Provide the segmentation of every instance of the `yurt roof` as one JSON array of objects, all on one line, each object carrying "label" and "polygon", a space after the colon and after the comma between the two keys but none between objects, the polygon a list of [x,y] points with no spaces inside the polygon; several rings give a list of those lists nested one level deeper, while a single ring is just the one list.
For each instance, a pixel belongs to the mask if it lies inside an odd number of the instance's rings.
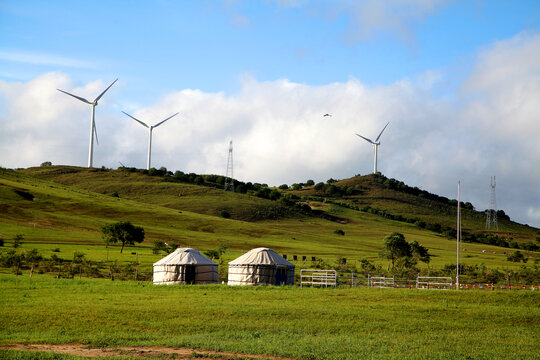
[{"label": "yurt roof", "polygon": [[217,264],[203,255],[198,251],[194,249],[190,248],[177,248],[175,251],[153,264],[154,266],[159,265],[186,265],[190,264],[197,265],[217,265]]},{"label": "yurt roof", "polygon": [[229,262],[229,265],[277,265],[281,266],[294,267],[295,265],[291,263],[278,254],[274,250],[267,248],[257,248],[251,250],[245,254]]}]

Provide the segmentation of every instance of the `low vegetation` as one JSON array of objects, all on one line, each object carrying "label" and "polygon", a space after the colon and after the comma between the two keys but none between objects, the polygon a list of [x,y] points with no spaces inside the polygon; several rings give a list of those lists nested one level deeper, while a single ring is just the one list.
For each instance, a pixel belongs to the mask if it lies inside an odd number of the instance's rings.
[{"label": "low vegetation", "polygon": [[537,355],[536,328],[538,324],[540,294],[535,292],[424,291],[391,289],[324,289],[277,287],[244,288],[221,286],[155,286],[138,282],[113,282],[105,280],[77,280],[18,277],[0,274],[0,291],[3,295],[3,305],[0,310],[0,343],[81,343],[92,347],[145,346],[187,347],[252,354],[262,354],[302,359],[415,358],[456,359],[534,359]]}]

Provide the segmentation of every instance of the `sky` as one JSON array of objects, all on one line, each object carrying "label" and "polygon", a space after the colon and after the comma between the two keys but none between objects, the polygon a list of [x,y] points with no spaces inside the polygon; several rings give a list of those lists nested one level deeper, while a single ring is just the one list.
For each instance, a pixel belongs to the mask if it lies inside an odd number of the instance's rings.
[{"label": "sky", "polygon": [[118,78],[96,106],[96,124],[99,143],[94,145],[94,167],[116,168],[121,165],[145,168],[148,130],[122,113],[126,111],[150,126],[179,111],[178,115],[153,130],[152,167],[207,174],[226,174],[229,140],[233,140],[234,178],[276,186],[313,180],[342,179],[373,172],[373,147],[355,134],[374,139],[389,121],[378,150],[378,168],[384,175],[449,198],[457,198],[457,182],[461,181],[461,198],[482,211],[490,205],[490,178],[496,175],[496,206],[516,221],[540,228],[540,5],[539,1],[361,0],[321,0],[109,1],[77,2],[58,1],[0,0],[0,166],[10,168],[38,166],[42,163],[87,166],[91,107],[56,90],[61,89],[91,101]]}]

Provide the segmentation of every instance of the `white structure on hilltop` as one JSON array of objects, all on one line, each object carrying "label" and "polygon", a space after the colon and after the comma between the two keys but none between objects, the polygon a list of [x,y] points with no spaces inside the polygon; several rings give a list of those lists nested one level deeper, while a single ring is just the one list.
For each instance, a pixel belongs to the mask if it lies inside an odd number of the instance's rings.
[{"label": "white structure on hilltop", "polygon": [[376,141],[372,141],[371,139],[365,137],[358,134],[355,134],[358,136],[362,138],[372,144],[374,149],[374,169],[373,174],[377,173],[377,158],[378,146],[380,145],[380,141],[379,140],[382,134],[388,125],[390,123],[388,122],[379,134],[375,140]]},{"label": "white structure on hilltop", "polygon": [[496,183],[495,176],[491,177],[490,190],[490,202],[489,207],[486,211],[486,230],[493,230],[498,231],[497,211],[496,200],[496,193],[495,191],[496,187]]},{"label": "white structure on hilltop", "polygon": [[152,137],[152,133],[153,129],[159,126],[168,120],[177,115],[179,114],[177,113],[163,120],[157,124],[153,126],[150,126],[138,119],[123,111],[122,111],[124,114],[136,121],[145,127],[149,129],[148,136],[148,145],[147,166],[147,170],[150,170],[151,162],[151,155]]},{"label": "white structure on hilltop", "polygon": [[213,284],[218,282],[218,266],[216,263],[202,255],[199,251],[191,248],[178,248],[172,253],[153,264],[153,283],[156,284]]},{"label": "white structure on hilltop", "polygon": [[234,260],[229,263],[228,285],[294,285],[295,277],[295,265],[285,259],[274,251],[268,248],[257,248],[251,250],[245,254]]},{"label": "white structure on hilltop", "polygon": [[75,98],[87,104],[91,105],[92,110],[91,115],[90,138],[89,152],[88,163],[88,167],[91,168],[93,163],[93,141],[94,133],[96,136],[96,142],[98,142],[97,136],[97,132],[95,124],[95,108],[98,104],[98,102],[101,98],[114,84],[118,79],[117,79],[112,83],[92,102],[84,98],[80,97],[59,89],[56,89],[59,91]]}]

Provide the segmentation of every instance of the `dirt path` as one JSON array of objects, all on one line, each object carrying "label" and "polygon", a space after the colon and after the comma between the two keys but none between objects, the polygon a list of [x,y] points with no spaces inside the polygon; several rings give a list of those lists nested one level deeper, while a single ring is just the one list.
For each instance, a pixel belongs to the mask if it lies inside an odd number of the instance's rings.
[{"label": "dirt path", "polygon": [[60,345],[46,344],[12,344],[0,346],[3,349],[10,350],[39,351],[59,353],[79,356],[91,358],[96,357],[102,357],[123,356],[127,357],[181,359],[217,360],[250,359],[279,360],[293,360],[291,359],[271,356],[247,354],[243,354],[227,352],[205,351],[196,349],[186,348],[152,347],[125,347],[103,348],[91,348],[85,345],[79,344]]}]

